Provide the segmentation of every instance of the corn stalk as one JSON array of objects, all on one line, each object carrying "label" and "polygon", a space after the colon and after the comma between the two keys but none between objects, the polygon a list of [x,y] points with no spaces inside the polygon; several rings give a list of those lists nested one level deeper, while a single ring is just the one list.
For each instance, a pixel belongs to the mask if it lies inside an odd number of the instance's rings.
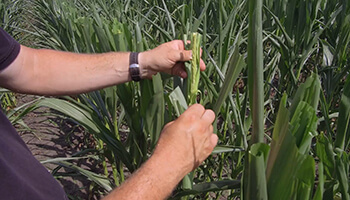
[{"label": "corn stalk", "polygon": [[[188,75],[187,84],[187,102],[188,106],[192,105],[197,103],[198,87],[200,76],[200,61],[201,35],[198,33],[192,33],[191,36],[191,43],[190,48],[192,52],[192,58],[190,62],[190,65],[186,64],[186,70]],[[185,176],[182,182],[182,188],[185,190],[193,189],[193,184],[194,172],[190,172],[189,174]],[[184,197],[183,199],[188,199],[188,197]]]},{"label": "corn stalk", "polygon": [[191,47],[192,55],[191,66],[190,70],[187,70],[189,77],[188,102],[189,106],[197,103],[198,87],[200,76],[200,56],[201,40],[202,36],[198,33],[192,33],[191,38]]},{"label": "corn stalk", "polygon": [[249,94],[250,104],[252,115],[252,134],[250,142],[250,146],[246,153],[244,177],[243,194],[244,199],[267,199],[267,193],[265,173],[266,146],[263,142],[264,130],[264,109],[263,105],[264,101],[263,62],[263,52],[262,29],[262,0],[249,0],[249,23],[248,46],[248,56],[247,60],[248,66],[248,74]]}]

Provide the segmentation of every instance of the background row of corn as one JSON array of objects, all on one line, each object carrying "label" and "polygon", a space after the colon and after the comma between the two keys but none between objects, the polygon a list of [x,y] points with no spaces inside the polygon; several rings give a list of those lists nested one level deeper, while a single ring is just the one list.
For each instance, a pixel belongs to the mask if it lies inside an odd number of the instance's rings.
[{"label": "background row of corn", "polygon": [[[147,0],[38,0],[34,1],[9,0],[0,2],[0,25],[8,31],[21,42],[36,48],[49,48],[66,51],[89,53],[116,51],[143,51],[170,40],[190,38],[193,32],[201,33],[202,57],[208,69],[196,75],[200,81],[194,81],[198,88],[189,91],[190,81],[160,73],[150,80],[116,86],[76,97],[50,98],[40,99],[29,107],[29,111],[41,106],[46,106],[58,111],[86,129],[86,134],[91,134],[96,142],[96,151],[80,154],[81,157],[92,156],[105,173],[97,175],[93,170],[88,173],[79,169],[75,161],[61,159],[58,165],[73,168],[96,184],[90,191],[96,195],[107,192],[124,181],[126,173],[135,171],[151,154],[164,124],[176,118],[191,104],[198,102],[214,110],[217,116],[214,126],[219,138],[219,145],[201,167],[188,176],[178,187],[171,198],[206,199],[349,199],[350,79],[348,75],[350,67],[350,4],[348,0],[333,1],[327,0],[195,0]],[[5,110],[15,123],[28,111],[28,106],[14,111]],[[5,108],[11,108],[15,103],[6,91],[1,91],[1,98]]]}]

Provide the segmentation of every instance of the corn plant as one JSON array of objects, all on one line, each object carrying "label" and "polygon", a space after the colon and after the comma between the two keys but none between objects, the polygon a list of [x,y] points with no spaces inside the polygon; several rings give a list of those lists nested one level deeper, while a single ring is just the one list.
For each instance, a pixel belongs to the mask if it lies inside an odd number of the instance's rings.
[{"label": "corn plant", "polygon": [[335,193],[340,193],[342,199],[350,199],[349,192],[349,183],[348,179],[350,171],[348,163],[349,163],[349,157],[348,153],[349,145],[349,119],[350,117],[349,94],[350,85],[348,77],[344,87],[343,93],[341,97],[341,103],[339,109],[339,116],[337,126],[336,138],[334,142],[326,137],[324,133],[320,134],[317,138],[316,151],[317,156],[320,158],[318,163],[319,171],[319,182],[315,196],[315,199],[333,198]]},{"label": "corn plant", "polygon": [[[82,95],[77,99],[67,98],[66,100],[58,99],[46,99],[40,102],[39,106],[46,106],[57,110],[73,119],[78,123],[84,126],[90,133],[94,135],[97,144],[96,148],[100,152],[99,159],[104,169],[104,176],[110,176],[107,167],[107,161],[112,164],[112,175],[114,184],[118,185],[125,180],[124,171],[124,166],[128,168],[128,171],[134,171],[142,162],[145,158],[140,157],[141,153],[148,153],[138,151],[143,144],[133,145],[136,149],[130,153],[121,141],[120,129],[119,128],[122,124],[122,120],[117,120],[117,111],[121,110],[121,117],[123,120],[123,113],[131,115],[126,104],[122,109],[120,106],[120,101],[117,94],[117,88],[113,87],[100,91]],[[60,16],[62,20],[55,18],[51,18],[51,21],[36,22],[34,27],[43,38],[41,46],[49,46],[54,49],[75,51],[76,52],[104,52],[114,50],[125,51],[128,46],[131,42],[126,38],[131,34],[125,26],[116,20],[109,21],[104,17],[100,17],[97,11],[93,13],[95,17],[89,18],[78,14],[83,11],[68,1],[64,4],[58,5],[55,1],[47,3],[43,1],[38,1],[36,6],[40,10],[36,13],[45,16],[50,12]],[[134,136],[142,135],[136,120],[129,128],[130,132],[141,133],[139,134],[130,134]],[[104,184],[102,187],[108,191],[112,189],[111,184]],[[44,29],[44,24],[53,24],[50,29]],[[127,89],[134,86],[122,86],[118,89]],[[131,140],[127,143],[134,143],[134,138],[130,138]],[[96,4],[92,4],[90,9],[94,9]],[[52,35],[55,37],[44,37],[47,35]],[[56,31],[62,33],[56,35]],[[139,115],[131,117],[139,118]],[[68,22],[64,23],[61,20]],[[104,27],[104,29],[97,28]]]},{"label": "corn plant", "polygon": [[0,26],[10,34],[16,38],[17,39],[22,39],[18,37],[17,37],[20,33],[19,28],[20,30],[20,24],[21,24],[24,17],[23,18],[24,6],[24,2],[22,1],[14,0],[10,0],[8,1],[1,1],[0,4]]},{"label": "corn plant", "polygon": [[[18,41],[26,44],[27,35],[25,35],[23,30],[25,15],[24,17],[25,9],[25,2],[16,0],[9,1],[0,1],[0,27],[2,28]],[[37,100],[25,103],[22,105],[18,106],[18,100],[16,94],[6,89],[0,88],[0,96],[1,108],[4,113],[9,119],[12,124],[18,126],[20,131],[32,131],[23,120],[24,116],[35,109],[35,105],[34,105]]]},{"label": "corn plant", "polygon": [[[126,178],[126,173],[136,170],[151,154],[164,124],[175,119],[191,104],[197,101],[206,107],[213,109],[217,116],[214,126],[220,142],[210,157],[187,180],[186,187],[179,186],[170,198],[207,199],[234,198],[253,199],[288,199],[292,198],[309,199],[331,199],[338,196],[348,200],[349,158],[349,107],[348,103],[349,85],[349,5],[346,0],[338,1],[321,1],[295,0],[291,1],[197,0],[101,1],[86,0],[74,1],[54,1],[40,0],[35,2],[34,20],[32,26],[41,41],[36,46],[68,51],[90,53],[113,51],[143,51],[173,39],[182,39],[183,35],[195,32],[201,35],[203,58],[207,65],[206,72],[194,73],[199,69],[188,71],[190,81],[160,73],[151,80],[144,80],[139,83],[129,83],[79,96],[75,98],[45,99],[39,102],[39,106],[48,106],[63,113],[88,130],[96,140],[97,159],[105,170],[100,180],[93,180],[107,190],[122,183]],[[198,65],[198,55],[193,54],[193,64]],[[62,166],[79,169],[68,163],[61,162]],[[196,83],[192,91],[188,89],[192,80]],[[94,177],[84,170],[85,177]],[[112,171],[106,170],[108,165],[112,165]],[[113,181],[106,181],[107,177]]]},{"label": "corn plant", "polygon": [[[19,33],[14,30],[18,27],[18,21],[20,21],[21,17],[20,9],[21,10],[20,2],[14,1],[6,1],[0,3],[0,26],[11,35],[15,36],[15,35]],[[1,102],[1,105],[4,111],[8,111],[9,109],[13,109],[16,105],[16,99],[13,93],[5,89],[1,89],[1,94],[0,98]]]}]

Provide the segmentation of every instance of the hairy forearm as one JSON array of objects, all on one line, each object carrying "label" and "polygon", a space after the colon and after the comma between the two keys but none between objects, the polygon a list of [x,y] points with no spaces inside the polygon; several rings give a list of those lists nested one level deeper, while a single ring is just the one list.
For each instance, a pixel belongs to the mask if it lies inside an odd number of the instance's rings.
[{"label": "hairy forearm", "polygon": [[[57,51],[44,49],[40,50],[33,49],[21,46],[20,53],[12,64],[6,68],[0,71],[0,87],[4,87],[17,92],[44,95],[66,95],[83,93],[126,82],[131,80],[129,72],[129,52],[114,52],[99,54],[81,54]],[[184,79],[187,75],[185,69],[184,62],[189,61],[192,57],[191,51],[185,51],[183,41],[179,40],[175,40],[170,42],[163,44],[151,50],[140,53],[138,57],[141,78],[150,78],[158,72],[163,72],[180,76]],[[205,64],[201,59],[201,70],[205,70]]]},{"label": "hairy forearm", "polygon": [[118,188],[113,191],[105,198],[102,200],[136,200],[140,199],[147,200],[159,200],[166,199],[188,171],[170,164],[168,161],[168,158],[152,157],[136,172],[123,184]]},{"label": "hairy forearm", "polygon": [[65,52],[61,52],[50,50],[38,50],[32,49],[22,46],[20,55],[11,66],[5,69],[11,78],[3,81],[2,85],[17,92],[26,93],[46,95],[61,95],[78,94],[84,92],[92,91],[113,85],[126,82],[130,80],[128,69],[129,65],[129,53],[124,52],[97,54],[80,54]]}]

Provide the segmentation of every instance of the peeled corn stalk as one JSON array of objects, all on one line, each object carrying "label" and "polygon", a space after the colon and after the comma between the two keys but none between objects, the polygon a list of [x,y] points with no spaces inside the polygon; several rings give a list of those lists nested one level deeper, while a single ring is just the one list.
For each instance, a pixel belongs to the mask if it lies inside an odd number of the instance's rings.
[{"label": "peeled corn stalk", "polygon": [[[188,76],[187,83],[187,100],[188,106],[198,103],[197,102],[198,87],[200,76],[200,54],[201,38],[201,34],[197,33],[192,33],[191,38],[191,43],[190,48],[192,51],[192,59],[189,67],[186,62],[186,68]],[[193,180],[194,174],[195,173],[191,172],[185,176],[182,182],[182,188],[185,190],[191,190],[193,187]],[[186,35],[184,41],[187,41]],[[184,198],[181,199],[188,199],[188,197]]]},{"label": "peeled corn stalk", "polygon": [[188,99],[188,105],[192,105],[196,103],[197,103],[197,99],[198,87],[200,75],[200,54],[201,38],[201,34],[197,33],[192,33],[191,38],[191,44],[192,56],[190,73],[187,73],[191,76],[189,76],[190,80],[188,80],[189,84]]}]

